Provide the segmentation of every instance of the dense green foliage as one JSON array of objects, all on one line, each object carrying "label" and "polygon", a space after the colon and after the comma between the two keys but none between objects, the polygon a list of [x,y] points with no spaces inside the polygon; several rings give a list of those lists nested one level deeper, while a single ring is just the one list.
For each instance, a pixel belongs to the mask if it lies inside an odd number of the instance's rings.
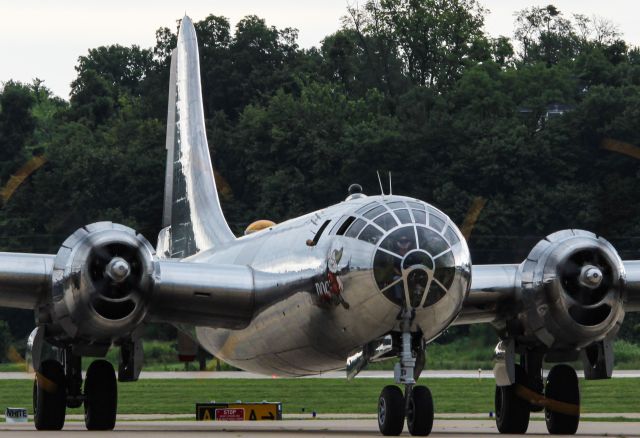
[{"label": "dense green foliage", "polygon": [[[640,258],[640,201],[638,160],[602,147],[610,140],[640,146],[640,51],[627,45],[612,25],[603,20],[565,14],[553,6],[527,9],[517,14],[515,38],[491,37],[482,31],[486,10],[475,0],[379,0],[346,10],[342,28],[325,38],[317,48],[300,49],[296,29],[277,29],[256,16],[247,16],[232,29],[227,18],[212,15],[197,23],[206,119],[213,163],[223,178],[222,205],[233,229],[238,233],[259,217],[279,221],[343,200],[348,184],[359,181],[368,193],[378,193],[376,170],[393,173],[394,191],[433,203],[461,224],[474,198],[487,199],[470,240],[474,263],[520,262],[543,235],[564,228],[585,228],[606,236],[619,248],[623,258]],[[94,48],[79,59],[69,102],[53,97],[38,79],[31,84],[5,83],[0,96],[0,177],[3,183],[34,155],[44,155],[48,162],[24,181],[0,210],[0,247],[5,250],[55,252],[62,240],[78,227],[97,220],[111,220],[133,226],[153,242],[160,228],[164,166],[164,124],[169,57],[177,37],[173,29],[161,28],[154,48],[111,46]],[[630,317],[623,336],[640,340],[639,319]],[[24,313],[18,313],[11,327],[30,318]],[[554,118],[550,108],[559,104],[564,114]]]}]

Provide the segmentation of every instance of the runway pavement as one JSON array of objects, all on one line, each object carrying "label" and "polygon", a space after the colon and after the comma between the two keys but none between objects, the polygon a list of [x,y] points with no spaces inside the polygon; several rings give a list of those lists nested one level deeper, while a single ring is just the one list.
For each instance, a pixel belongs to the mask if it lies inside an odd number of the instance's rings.
[{"label": "runway pavement", "polygon": [[[1,436],[32,437],[67,436],[98,437],[183,437],[211,436],[220,437],[275,437],[288,436],[365,437],[380,437],[376,419],[359,419],[339,420],[319,419],[317,420],[287,420],[275,422],[227,422],[223,423],[186,421],[142,422],[119,422],[116,426],[116,430],[111,432],[87,432],[82,422],[67,422],[63,431],[54,433],[50,432],[42,433],[34,430],[33,424],[0,424],[0,432]],[[511,435],[499,435],[492,420],[435,420],[432,437],[453,437],[458,436],[481,437],[507,437]],[[601,422],[581,422],[577,436],[582,437],[621,436],[628,437],[640,437],[640,423],[634,422],[617,423]],[[544,421],[532,421],[526,437],[548,436]],[[410,436],[405,429],[403,436]],[[518,438],[523,435],[513,435]]]},{"label": "runway pavement", "polygon": [[[142,371],[140,379],[252,379],[278,378],[278,376],[268,376],[241,371],[205,372],[196,371],[190,372],[181,371],[175,372],[166,372]],[[422,373],[422,378],[430,379],[439,378],[493,378],[492,370],[450,370],[427,370]],[[376,378],[393,379],[393,371],[363,371],[356,378]],[[27,379],[31,380],[35,377],[33,373],[19,372],[0,372],[0,380],[13,379]],[[613,374],[613,378],[640,378],[640,370],[615,370]],[[334,378],[343,379],[347,377],[344,371],[334,371],[302,378]],[[578,370],[578,376],[583,378],[583,372]]]},{"label": "runway pavement", "polygon": [[[196,422],[183,415],[158,414],[154,415],[120,415],[114,432],[87,432],[81,416],[70,415],[63,431],[42,433],[35,430],[32,422],[25,424],[9,424],[0,422],[0,436],[32,437],[71,436],[127,437],[131,436],[152,438],[212,436],[219,437],[262,437],[266,438],[286,436],[345,437],[379,437],[377,422],[374,415],[336,414],[319,415],[317,419],[303,419],[294,415],[285,415],[285,420],[276,422]],[[509,437],[497,433],[494,421],[483,414],[442,414],[437,414],[432,437]],[[586,419],[616,417],[636,420],[619,422],[603,421],[582,421],[577,436],[584,437],[618,436],[623,437],[640,437],[640,413],[623,413],[619,414],[585,414]],[[265,378],[265,376],[243,372],[142,372],[141,379],[246,379]],[[491,370],[484,370],[479,373],[475,371],[426,371],[425,378],[493,378]],[[534,421],[530,422],[528,437],[549,436],[540,414],[533,414]],[[33,373],[0,372],[0,379],[34,379]],[[358,378],[392,378],[392,373],[387,371],[364,371]],[[613,377],[620,378],[640,377],[640,371],[616,371]],[[344,372],[333,372],[314,377],[327,378],[344,378]],[[403,436],[410,436],[405,429]]]}]

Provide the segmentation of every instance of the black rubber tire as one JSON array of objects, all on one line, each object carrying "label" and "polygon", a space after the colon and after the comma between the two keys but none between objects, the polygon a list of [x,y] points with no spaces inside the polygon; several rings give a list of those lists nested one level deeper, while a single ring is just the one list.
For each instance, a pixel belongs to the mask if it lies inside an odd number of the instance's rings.
[{"label": "black rubber tire", "polygon": [[390,385],[384,387],[380,395],[378,403],[378,423],[380,432],[385,436],[396,436],[401,434],[404,426],[405,409],[403,392],[396,386]]},{"label": "black rubber tire", "polygon": [[84,391],[85,399],[84,403],[85,415],[85,423],[88,430],[112,430],[115,425],[117,409],[117,382],[113,366],[108,362],[104,360],[97,360],[92,362],[87,371],[84,386]]},{"label": "black rubber tire", "polygon": [[528,428],[530,416],[530,402],[521,398],[516,393],[516,386],[520,384],[526,385],[527,377],[524,369],[520,366],[516,364],[516,383],[509,386],[496,386],[495,397],[495,403],[496,425],[500,433],[507,434],[525,434]]},{"label": "black rubber tire", "polygon": [[66,381],[62,364],[55,360],[45,360],[40,364],[38,373],[41,375],[34,381],[33,398],[34,424],[37,430],[61,430],[64,426],[66,411]]},{"label": "black rubber tire", "polygon": [[434,407],[432,395],[429,389],[424,386],[415,386],[412,391],[406,415],[408,429],[411,435],[416,436],[428,436],[432,431],[434,416]]},{"label": "black rubber tire", "polygon": [[[545,389],[545,397],[549,399],[577,405],[579,412],[580,400],[579,382],[576,372],[570,365],[563,364],[553,366],[547,377]],[[545,410],[545,419],[548,430],[550,434],[563,434],[570,435],[575,434],[578,428],[579,424],[580,415],[569,415],[553,411],[547,407]]]}]

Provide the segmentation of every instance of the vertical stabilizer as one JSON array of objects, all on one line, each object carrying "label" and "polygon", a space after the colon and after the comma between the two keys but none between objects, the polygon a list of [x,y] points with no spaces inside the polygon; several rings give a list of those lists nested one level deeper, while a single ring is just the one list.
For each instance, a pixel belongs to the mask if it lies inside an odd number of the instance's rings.
[{"label": "vertical stabilizer", "polygon": [[201,90],[199,58],[195,29],[189,17],[185,16],[182,21],[178,37],[178,44],[172,55],[167,124],[167,164],[165,184],[165,202],[163,214],[163,226],[167,228],[161,234],[165,256],[173,258],[183,258],[235,239],[223,215],[218,196],[207,142]]}]

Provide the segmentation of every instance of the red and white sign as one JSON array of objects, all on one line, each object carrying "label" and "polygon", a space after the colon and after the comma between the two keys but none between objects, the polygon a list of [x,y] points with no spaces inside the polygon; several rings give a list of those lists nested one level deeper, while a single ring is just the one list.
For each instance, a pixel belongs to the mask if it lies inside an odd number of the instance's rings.
[{"label": "red and white sign", "polygon": [[215,410],[215,419],[219,421],[244,421],[244,408],[219,408]]}]

